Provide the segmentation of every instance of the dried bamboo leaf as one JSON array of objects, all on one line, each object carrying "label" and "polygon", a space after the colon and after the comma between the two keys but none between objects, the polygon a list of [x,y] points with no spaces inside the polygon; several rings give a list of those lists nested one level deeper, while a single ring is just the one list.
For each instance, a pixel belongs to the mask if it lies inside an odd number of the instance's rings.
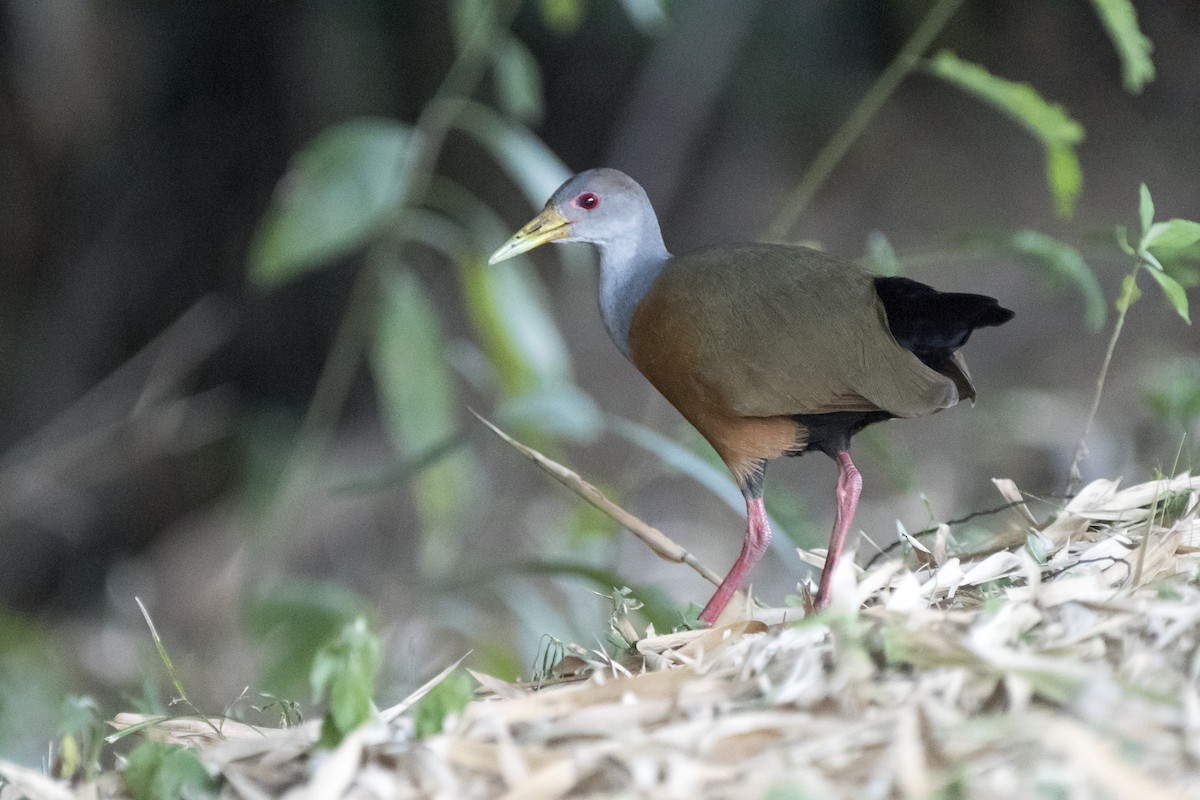
[{"label": "dried bamboo leaf", "polygon": [[721,577],[698,562],[695,557],[660,531],[626,511],[610,500],[593,485],[571,470],[511,437],[478,413],[471,412],[504,441],[533,462],[549,475],[601,511],[609,516],[640,539],[659,557],[672,562],[686,564],[715,586],[720,586]]}]

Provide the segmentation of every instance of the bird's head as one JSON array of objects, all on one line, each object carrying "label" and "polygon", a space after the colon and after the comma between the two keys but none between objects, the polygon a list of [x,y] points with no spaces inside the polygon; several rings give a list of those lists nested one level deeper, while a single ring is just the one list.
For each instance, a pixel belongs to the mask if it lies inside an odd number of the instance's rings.
[{"label": "bird's head", "polygon": [[488,259],[493,264],[552,241],[575,242],[589,242],[604,246],[626,241],[637,242],[642,240],[649,225],[658,236],[658,223],[645,192],[632,178],[617,170],[609,168],[596,168],[577,174],[555,191],[541,213],[515,234]]}]

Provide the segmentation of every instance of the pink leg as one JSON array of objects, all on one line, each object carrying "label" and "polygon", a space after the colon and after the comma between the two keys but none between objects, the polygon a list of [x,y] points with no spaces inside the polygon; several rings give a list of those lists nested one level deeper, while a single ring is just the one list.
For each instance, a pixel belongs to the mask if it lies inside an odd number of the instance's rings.
[{"label": "pink leg", "polygon": [[845,547],[846,539],[862,489],[862,477],[852,462],[848,452],[844,450],[837,453],[837,459],[839,474],[837,486],[837,511],[828,549],[826,560],[820,579],[818,593],[814,603],[816,610],[822,610],[828,605],[832,575]]},{"label": "pink leg", "polygon": [[747,530],[741,553],[715,593],[705,607],[699,617],[702,622],[711,625],[723,611],[734,594],[741,586],[746,577],[765,552],[771,539],[771,533],[761,497],[747,497]]}]

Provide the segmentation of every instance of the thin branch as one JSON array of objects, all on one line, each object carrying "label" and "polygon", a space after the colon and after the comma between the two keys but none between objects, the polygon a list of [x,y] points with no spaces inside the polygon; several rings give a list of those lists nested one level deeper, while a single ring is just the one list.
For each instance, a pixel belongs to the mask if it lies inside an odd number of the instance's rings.
[{"label": "thin branch", "polygon": [[774,240],[785,240],[809,203],[831,173],[902,80],[917,67],[920,58],[962,4],[963,0],[938,0],[897,55],[855,107],[839,129],[833,134],[816,157],[798,185],[781,205],[781,209],[767,229],[767,238]]},{"label": "thin branch", "polygon": [[[1094,423],[1106,381],[1107,375],[1116,346],[1123,328],[1127,313],[1133,302],[1132,296],[1127,303],[1121,304],[1113,331],[1110,337],[1099,375],[1096,382],[1096,388],[1083,431],[1078,441],[1069,472],[1069,478],[1065,492],[1068,496],[1075,493],[1082,479],[1080,465],[1089,452],[1086,442]],[[1128,279],[1135,281],[1138,273],[1142,266],[1140,261],[1136,261]]]}]

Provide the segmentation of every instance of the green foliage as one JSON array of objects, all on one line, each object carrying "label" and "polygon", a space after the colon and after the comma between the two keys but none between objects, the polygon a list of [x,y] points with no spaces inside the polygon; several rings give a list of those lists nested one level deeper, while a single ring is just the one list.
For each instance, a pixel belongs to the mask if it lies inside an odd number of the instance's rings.
[{"label": "green foliage", "polygon": [[533,206],[539,207],[572,173],[545,143],[524,126],[506,119],[494,110],[478,103],[464,102],[455,119],[455,126],[477,142],[520,189]]},{"label": "green foliage", "polygon": [[544,111],[542,99],[542,79],[540,67],[532,53],[521,41],[514,37],[506,37],[496,50],[493,57],[493,74],[499,106],[508,115],[525,123],[536,124],[541,121]]},{"label": "green foliage", "polygon": [[1015,256],[1024,263],[1037,268],[1038,274],[1047,279],[1050,287],[1069,286],[1080,292],[1085,304],[1085,323],[1090,331],[1099,331],[1105,323],[1107,303],[1100,285],[1093,271],[1076,248],[1044,233],[1031,230],[1020,230],[1005,239],[1001,244],[1002,249]]},{"label": "green foliage", "polygon": [[538,0],[537,4],[543,21],[549,29],[560,35],[566,36],[576,32],[583,20],[585,9],[585,0]]},{"label": "green foliage", "polygon": [[1042,143],[1045,152],[1047,181],[1059,216],[1071,217],[1082,186],[1082,171],[1074,149],[1084,138],[1084,129],[1061,105],[1048,102],[1029,84],[1012,81],[994,75],[981,66],[961,59],[949,51],[942,51],[930,60],[932,74],[971,94],[1005,114],[1023,126]]},{"label": "green foliage", "polygon": [[385,119],[354,119],[324,131],[300,150],[277,187],[271,205],[258,226],[250,253],[250,279],[258,285],[270,287],[282,284],[368,243],[396,207],[400,199],[405,159],[411,135],[409,126]]},{"label": "green foliage", "polygon": [[1141,31],[1138,25],[1136,10],[1131,0],[1091,0],[1121,60],[1123,83],[1126,90],[1135,94],[1140,93],[1146,84],[1155,78],[1155,69],[1150,56],[1153,49],[1152,43]]},{"label": "green foliage", "polygon": [[122,775],[127,789],[133,800],[185,800],[214,797],[217,789],[217,783],[209,774],[195,752],[180,746],[151,741],[142,741],[130,753]]},{"label": "green foliage", "polygon": [[91,779],[100,771],[99,756],[104,743],[105,730],[98,705],[94,698],[88,696],[68,695],[60,706],[59,751],[54,770],[54,777],[65,780],[80,778]]},{"label": "green foliage", "polygon": [[[1140,188],[1139,214],[1142,232],[1136,252],[1140,264],[1159,285],[1165,297],[1176,312],[1190,325],[1188,302],[1185,288],[1165,269],[1164,262],[1171,263],[1183,253],[1187,252],[1200,241],[1200,223],[1181,219],[1172,219],[1165,222],[1154,223],[1155,206],[1147,186],[1143,183]],[[1129,294],[1128,304],[1133,302],[1133,288],[1123,289],[1122,298]]]},{"label": "green foliage", "polygon": [[536,280],[529,264],[513,259],[490,267],[481,257],[467,257],[459,261],[459,272],[464,298],[479,340],[498,374],[501,392],[510,397],[518,397],[543,389],[571,384],[573,380],[571,362],[565,344],[549,311],[549,302],[544,290]]},{"label": "green foliage", "polygon": [[879,231],[873,231],[868,235],[863,262],[867,269],[875,274],[885,276],[896,276],[902,272],[902,266],[893,247],[885,234]]},{"label": "green foliage", "polygon": [[456,670],[447,675],[443,680],[416,703],[413,710],[415,734],[418,739],[426,738],[442,732],[445,721],[449,715],[461,712],[473,697],[476,683],[470,675],[462,671]]},{"label": "green foliage", "polygon": [[[383,274],[370,362],[380,398],[383,421],[398,452],[418,454],[454,436],[458,425],[454,412],[458,407],[454,378],[448,368],[438,312],[424,286],[413,272],[397,264]],[[472,484],[476,466],[466,451],[460,450],[432,463],[413,483],[422,527],[421,570],[428,575],[444,575],[451,567],[459,550],[465,506],[462,502]]]},{"label": "green foliage", "polygon": [[341,630],[362,614],[367,605],[362,598],[345,588],[326,582],[315,582],[292,579],[273,588],[251,606],[245,622],[246,630],[260,643],[259,654],[266,662],[262,672],[261,684],[271,693],[282,696],[296,696],[307,681],[317,651]]},{"label": "green foliage", "polygon": [[64,661],[47,636],[32,623],[0,607],[0,752],[8,759],[26,763],[36,763],[45,755],[45,740],[39,735],[31,735],[30,731],[45,732],[55,730],[57,708],[65,692],[66,676],[62,673]]},{"label": "green foliage", "polygon": [[310,678],[315,702],[321,702],[328,698],[328,709],[322,721],[320,743],[326,747],[336,746],[346,735],[371,717],[374,682],[381,662],[381,641],[369,630],[365,619],[361,617],[344,627],[338,636],[319,650],[313,660]]},{"label": "green foliage", "polygon": [[1150,380],[1145,400],[1153,412],[1170,425],[1185,429],[1200,417],[1200,359],[1192,357],[1175,360],[1163,365],[1158,375]]}]

